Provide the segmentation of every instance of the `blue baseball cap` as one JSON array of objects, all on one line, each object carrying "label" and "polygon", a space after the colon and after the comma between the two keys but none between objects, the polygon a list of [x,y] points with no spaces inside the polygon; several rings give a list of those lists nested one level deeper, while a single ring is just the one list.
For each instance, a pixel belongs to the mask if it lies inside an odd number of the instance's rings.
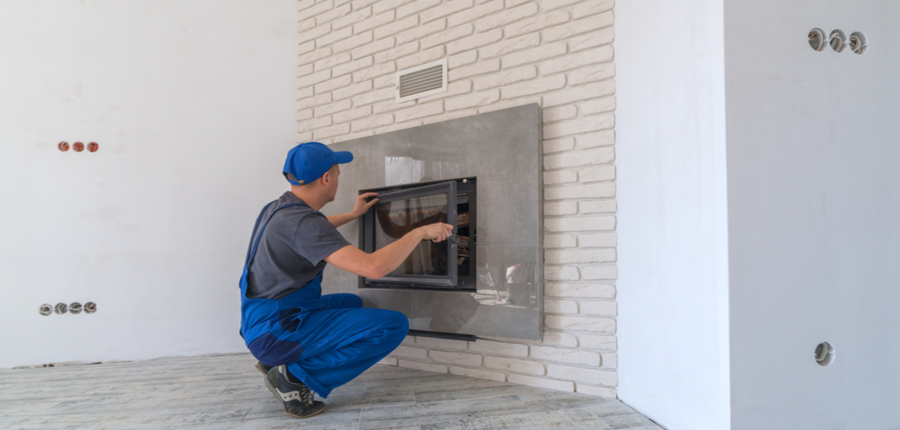
[{"label": "blue baseball cap", "polygon": [[321,177],[335,164],[345,164],[353,161],[353,155],[348,151],[333,151],[327,146],[318,142],[308,142],[296,146],[288,152],[283,171],[284,176],[292,185],[302,185],[311,183]]}]

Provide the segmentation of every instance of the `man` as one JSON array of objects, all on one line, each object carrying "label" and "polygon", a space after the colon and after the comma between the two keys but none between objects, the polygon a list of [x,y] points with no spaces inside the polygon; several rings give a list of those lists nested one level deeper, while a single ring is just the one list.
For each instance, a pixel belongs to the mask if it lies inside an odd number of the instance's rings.
[{"label": "man", "polygon": [[317,141],[296,146],[288,152],[283,171],[292,189],[263,209],[254,227],[240,283],[242,304],[241,334],[250,351],[259,361],[257,368],[266,374],[265,383],[291,417],[306,418],[323,412],[326,406],[313,398],[315,392],[325,399],[333,389],[348,382],[386,356],[398,346],[408,332],[408,319],[399,312],[361,307],[361,298],[352,294],[321,295],[322,272],[327,263],[360,276],[378,279],[396,269],[422,240],[445,241],[451,234],[452,226],[440,222],[417,228],[394,242],[370,254],[350,245],[335,228],[361,216],[378,201],[374,192],[358,196],[352,212],[326,218],[319,210],[336,196],[340,171],[339,166],[353,160],[351,152],[335,152]]}]

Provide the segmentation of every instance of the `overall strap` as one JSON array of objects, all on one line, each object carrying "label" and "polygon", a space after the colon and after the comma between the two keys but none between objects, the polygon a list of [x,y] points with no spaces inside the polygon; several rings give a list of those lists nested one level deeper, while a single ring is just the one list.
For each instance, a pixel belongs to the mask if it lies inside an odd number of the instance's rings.
[{"label": "overall strap", "polygon": [[260,213],[254,225],[251,235],[251,241],[249,245],[248,244],[248,249],[247,254],[245,258],[245,265],[249,265],[250,254],[253,247],[252,245],[255,239],[258,227],[263,216],[267,209],[278,200],[271,202],[265,206]]},{"label": "overall strap", "polygon": [[[279,211],[286,208],[296,206],[305,206],[304,204],[298,203],[289,204],[276,208],[269,216],[266,221],[263,225],[258,234],[249,252],[247,260],[245,264],[248,269],[249,269],[251,263],[256,254],[258,246],[266,227],[271,220],[274,215]],[[260,217],[263,215],[261,213]],[[257,225],[259,221],[258,219]]]}]

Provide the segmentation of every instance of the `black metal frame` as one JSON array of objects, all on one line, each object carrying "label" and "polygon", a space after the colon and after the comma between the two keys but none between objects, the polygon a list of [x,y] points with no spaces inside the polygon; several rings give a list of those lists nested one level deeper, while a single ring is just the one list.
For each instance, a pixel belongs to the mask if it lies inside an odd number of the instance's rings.
[{"label": "black metal frame", "polygon": [[[477,184],[475,178],[466,178],[466,180],[457,182],[457,195],[464,193],[469,193],[469,214],[470,218],[469,233],[470,244],[469,245],[469,277],[464,277],[458,276],[457,289],[464,290],[476,291],[476,285],[477,275],[476,270],[477,266],[476,253],[477,213],[476,207],[477,197]],[[459,226],[456,227],[455,233],[459,233]]]},{"label": "black metal frame", "polygon": [[428,337],[434,338],[455,340],[460,341],[468,341],[473,342],[477,341],[477,337],[473,335],[450,333],[437,332],[416,330],[411,329],[407,331],[409,336]]},{"label": "black metal frame", "polygon": [[[379,279],[359,278],[359,288],[425,288],[434,290],[465,291],[476,291],[476,275],[477,193],[476,178],[462,178],[450,181],[439,181],[363,190],[358,193],[379,192],[379,202],[388,202],[447,192],[448,198],[448,223],[454,227],[454,234],[458,233],[457,217],[458,195],[464,193],[469,195],[469,276],[458,276],[458,264],[448,264],[448,276],[392,275]],[[362,217],[359,232],[359,241],[361,249],[370,253],[375,251],[374,206]],[[448,252],[448,262],[457,261],[458,241],[447,240]]]},{"label": "black metal frame", "polygon": [[[405,286],[446,288],[457,287],[457,265],[451,264],[457,260],[457,245],[455,241],[447,240],[442,242],[447,248],[447,276],[419,275],[388,275],[380,279],[363,278],[366,286],[375,286],[392,287],[401,284]],[[453,226],[454,233],[456,232],[457,222],[457,181],[447,181],[435,184],[378,193],[379,204],[384,203],[437,194],[447,193],[447,223]],[[370,253],[375,251],[375,208],[373,205],[363,217],[363,225],[360,231],[362,249],[366,252]],[[361,190],[361,194],[372,190]]]}]

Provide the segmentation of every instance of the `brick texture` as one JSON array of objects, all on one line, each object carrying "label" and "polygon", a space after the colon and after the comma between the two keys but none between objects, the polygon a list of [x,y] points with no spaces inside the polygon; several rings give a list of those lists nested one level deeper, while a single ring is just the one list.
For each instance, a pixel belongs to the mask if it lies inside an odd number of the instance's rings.
[{"label": "brick texture", "polygon": [[[315,139],[328,144],[531,103],[543,106],[544,256],[544,333],[541,340],[478,339],[475,343],[409,336],[382,364],[615,398],[617,382],[616,297],[616,221],[614,13],[614,0],[299,0],[298,5],[297,142]],[[394,82],[396,71],[444,58],[448,59],[449,91],[401,104],[395,103]]]}]

